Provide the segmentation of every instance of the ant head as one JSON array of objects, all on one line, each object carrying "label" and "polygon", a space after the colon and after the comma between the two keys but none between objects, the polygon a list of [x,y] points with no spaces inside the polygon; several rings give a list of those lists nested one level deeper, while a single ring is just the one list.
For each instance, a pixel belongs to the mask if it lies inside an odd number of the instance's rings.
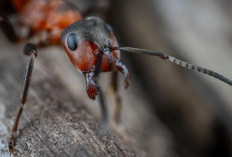
[{"label": "ant head", "polygon": [[83,72],[87,72],[92,68],[95,63],[95,59],[98,54],[98,53],[103,52],[103,50],[107,47],[111,47],[112,45],[112,41],[111,34],[113,34],[112,31],[111,27],[102,20],[100,18],[94,17],[89,17],[85,19],[84,19],[73,24],[66,28],[62,33],[61,37],[61,41],[62,45],[68,56],[72,62],[77,68]]},{"label": "ant head", "polygon": [[111,40],[109,36],[111,32],[112,33],[113,33],[112,29],[109,25],[99,18],[95,17],[88,17],[71,25],[65,29],[62,33],[61,38],[61,42],[63,46],[68,46],[67,48],[73,51],[74,51],[74,48],[78,48],[78,46],[77,41],[78,43],[87,42],[91,42],[95,44],[100,50],[102,50],[106,47],[111,46]]}]

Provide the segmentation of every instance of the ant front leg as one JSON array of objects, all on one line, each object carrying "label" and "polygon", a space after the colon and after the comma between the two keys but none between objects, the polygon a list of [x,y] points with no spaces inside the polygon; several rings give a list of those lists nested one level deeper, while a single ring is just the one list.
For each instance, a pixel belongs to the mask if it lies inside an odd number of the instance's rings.
[{"label": "ant front leg", "polygon": [[27,95],[30,83],[32,72],[33,70],[34,60],[37,55],[37,51],[34,45],[32,44],[26,44],[24,49],[24,53],[30,57],[29,63],[28,64],[26,68],[24,80],[23,84],[22,93],[20,100],[21,102],[20,107],[18,111],[17,115],[15,119],[14,125],[12,129],[11,137],[10,138],[8,148],[9,146],[9,151],[12,152],[14,151],[14,149],[16,137],[18,125],[21,115],[23,111],[24,105],[25,104],[27,99]]},{"label": "ant front leg", "polygon": [[99,54],[97,64],[93,72],[87,73],[84,74],[86,82],[86,90],[89,97],[91,99],[95,100],[96,95],[98,94],[99,99],[100,103],[101,111],[102,115],[101,126],[102,131],[105,132],[108,128],[108,112],[107,107],[105,102],[105,98],[103,92],[100,87],[97,81],[98,81],[100,71],[101,71],[102,58],[102,54]]},{"label": "ant front leg", "polygon": [[19,39],[14,30],[13,26],[10,22],[7,17],[3,16],[0,15],[0,27],[3,31],[3,32],[10,41],[15,42],[19,40]]},{"label": "ant front leg", "polygon": [[124,76],[125,82],[125,88],[129,88],[128,87],[131,81],[130,74],[127,68],[122,62],[120,59],[116,59],[115,66],[116,70],[120,71]]},{"label": "ant front leg", "polygon": [[[116,104],[114,112],[114,118],[116,123],[119,123],[120,121],[121,108],[122,106],[120,97],[118,93],[118,77],[117,72],[114,72],[112,76],[112,86],[114,94]],[[130,76],[130,74],[127,68],[121,61],[122,60],[116,59],[115,66],[116,70],[120,71],[124,76],[125,80],[125,87],[126,89],[129,85],[131,81]]]},{"label": "ant front leg", "polygon": [[115,122],[118,124],[120,121],[120,115],[121,109],[122,103],[121,105],[121,100],[120,96],[118,92],[118,72],[116,71],[115,70],[112,74],[110,89],[112,90],[115,101],[114,117]]}]

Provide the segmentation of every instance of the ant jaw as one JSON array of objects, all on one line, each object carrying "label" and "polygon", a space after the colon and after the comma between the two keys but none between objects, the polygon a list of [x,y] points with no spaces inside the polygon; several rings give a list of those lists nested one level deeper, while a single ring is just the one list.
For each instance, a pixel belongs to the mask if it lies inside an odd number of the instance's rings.
[{"label": "ant jaw", "polygon": [[99,89],[99,87],[97,83],[97,80],[96,75],[95,77],[93,71],[92,73],[88,73],[84,74],[86,83],[86,91],[88,95],[89,98],[93,100],[97,99],[96,98],[97,93]]},{"label": "ant jaw", "polygon": [[97,89],[93,86],[89,85],[89,87],[88,85],[86,90],[87,90],[88,97],[93,100],[97,99],[96,98],[97,93]]}]

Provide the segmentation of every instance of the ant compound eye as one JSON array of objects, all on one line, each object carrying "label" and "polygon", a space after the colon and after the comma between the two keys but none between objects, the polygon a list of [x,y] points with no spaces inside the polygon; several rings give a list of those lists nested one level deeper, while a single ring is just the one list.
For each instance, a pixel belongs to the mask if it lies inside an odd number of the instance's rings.
[{"label": "ant compound eye", "polygon": [[72,33],[70,33],[67,38],[67,40],[68,48],[73,51],[77,49],[78,45],[78,40],[76,34]]}]

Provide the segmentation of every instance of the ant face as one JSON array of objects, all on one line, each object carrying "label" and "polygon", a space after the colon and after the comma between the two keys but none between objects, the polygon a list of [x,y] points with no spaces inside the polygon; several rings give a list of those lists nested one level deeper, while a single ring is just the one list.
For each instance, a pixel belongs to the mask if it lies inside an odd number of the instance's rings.
[{"label": "ant face", "polygon": [[90,42],[82,39],[80,35],[75,32],[71,32],[65,36],[62,41],[62,45],[67,54],[69,58],[76,68],[83,72],[89,72],[92,68],[95,62],[95,58],[93,52],[97,50],[97,49],[98,48],[93,46],[95,45]]},{"label": "ant face", "polygon": [[[111,27],[99,18],[94,17],[90,17],[85,19],[84,19],[71,25],[64,30],[61,36],[61,43],[69,58],[76,68],[83,72],[91,72],[94,68],[96,65],[97,60],[97,56],[99,53],[103,53],[104,49],[107,48],[114,46],[118,46],[116,40],[113,35],[113,33]],[[108,70],[108,69],[105,57],[103,55],[103,64],[106,67],[104,71]],[[118,53],[113,56],[119,57],[119,53]]]}]

